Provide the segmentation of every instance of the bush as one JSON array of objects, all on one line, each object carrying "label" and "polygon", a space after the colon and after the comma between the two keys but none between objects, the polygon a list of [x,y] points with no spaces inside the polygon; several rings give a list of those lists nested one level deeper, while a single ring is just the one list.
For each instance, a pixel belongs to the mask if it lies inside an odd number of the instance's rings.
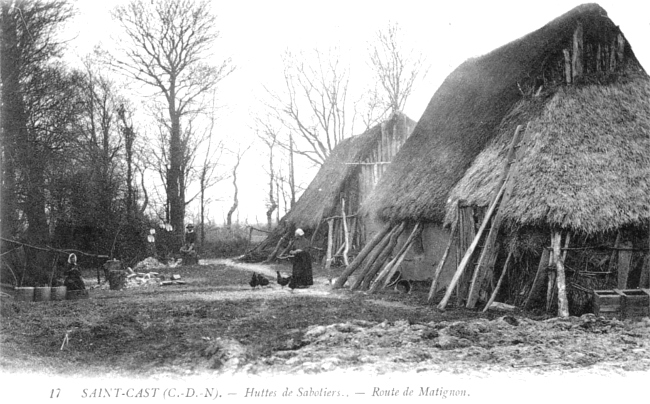
[{"label": "bush", "polygon": [[233,225],[230,230],[224,227],[212,227],[206,228],[206,238],[203,252],[200,252],[202,258],[211,258],[234,257],[242,255],[249,249],[255,247],[254,243],[249,243],[249,235],[247,227],[239,225]]}]

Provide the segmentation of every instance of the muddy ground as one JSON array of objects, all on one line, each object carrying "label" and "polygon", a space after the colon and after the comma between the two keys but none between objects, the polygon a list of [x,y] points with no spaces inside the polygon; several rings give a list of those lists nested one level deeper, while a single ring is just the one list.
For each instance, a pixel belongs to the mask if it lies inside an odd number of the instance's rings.
[{"label": "muddy ground", "polygon": [[[90,299],[74,301],[27,303],[3,297],[1,306],[0,369],[3,373],[54,374],[66,376],[147,378],[164,376],[179,377],[202,375],[281,375],[354,374],[377,375],[445,373],[482,375],[532,373],[642,374],[650,370],[650,318],[624,322],[587,315],[560,319],[515,312],[490,311],[486,313],[451,308],[442,314],[426,303],[426,289],[415,289],[409,296],[389,289],[376,294],[331,289],[328,280],[316,270],[315,285],[309,289],[291,291],[274,283],[276,269],[289,274],[288,265],[263,266],[222,261],[207,261],[198,266],[152,268],[168,280],[175,273],[186,283],[181,285],[160,286],[158,282],[150,282],[120,291],[111,291],[104,287],[90,289]],[[248,283],[253,270],[271,278],[270,286],[252,289]],[[97,282],[93,271],[84,274],[87,285],[92,288]]]}]

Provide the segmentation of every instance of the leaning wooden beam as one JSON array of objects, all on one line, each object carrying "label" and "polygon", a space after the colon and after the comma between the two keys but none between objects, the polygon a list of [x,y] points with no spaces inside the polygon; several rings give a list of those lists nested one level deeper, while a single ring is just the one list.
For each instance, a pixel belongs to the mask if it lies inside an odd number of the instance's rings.
[{"label": "leaning wooden beam", "polygon": [[364,260],[361,272],[356,278],[354,283],[350,287],[351,291],[352,290],[358,289],[368,273],[388,245],[394,233],[398,231],[399,228],[400,231],[404,224],[400,224],[399,226],[392,228],[390,232],[382,239],[368,256],[366,260]]},{"label": "leaning wooden beam", "polygon": [[313,246],[321,226],[323,222],[321,221],[319,221],[314,231],[310,240],[310,245],[312,245]]},{"label": "leaning wooden beam", "polygon": [[546,248],[544,248],[539,262],[537,272],[532,285],[531,289],[523,306],[525,310],[528,310],[541,290],[547,278],[547,274],[546,269],[548,265],[549,261],[549,250]]},{"label": "leaning wooden beam", "polygon": [[274,260],[277,256],[282,242],[288,237],[289,233],[287,233],[283,235],[277,243],[275,248],[272,253],[268,256],[265,262],[268,263]]},{"label": "leaning wooden beam", "polygon": [[369,289],[370,284],[375,277],[377,273],[384,266],[391,255],[403,230],[405,226],[403,222],[391,236],[388,243],[372,266],[368,270],[361,283],[360,287],[363,291]]},{"label": "leaning wooden beam", "polygon": [[555,256],[556,271],[558,300],[558,317],[569,317],[568,301],[566,291],[566,283],[564,265],[561,249],[561,232],[556,230],[553,234],[552,244],[553,246],[553,253]]},{"label": "leaning wooden beam", "polygon": [[421,223],[418,221],[407,239],[398,252],[384,267],[371,284],[369,291],[373,293],[377,291],[383,282],[385,288],[386,287],[395,271],[398,269],[409,250],[416,236],[421,230]]},{"label": "leaning wooden beam", "polygon": [[413,231],[407,240],[402,248],[398,253],[396,257],[396,260],[390,270],[385,277],[384,285],[382,286],[387,287],[390,282],[392,277],[399,267],[412,247],[415,240],[422,232],[422,226],[421,222],[418,222],[415,227]]},{"label": "leaning wooden beam", "polygon": [[457,230],[457,221],[455,221],[452,226],[451,233],[450,231],[449,241],[441,259],[439,262],[434,274],[429,293],[428,298],[429,303],[434,297],[439,278],[449,255],[450,249],[453,244],[455,235]]},{"label": "leaning wooden beam", "polygon": [[334,284],[332,288],[340,288],[344,285],[348,278],[360,265],[363,261],[374,248],[384,237],[391,229],[391,226],[388,222],[379,232],[375,234],[371,240],[365,245],[361,251],[355,258],[351,263],[338,278]]},{"label": "leaning wooden beam", "polygon": [[[493,220],[480,257],[472,278],[466,305],[467,308],[474,308],[478,300],[481,287],[485,278],[486,273],[493,268],[498,254],[497,239],[503,218],[503,214],[501,210],[496,214]],[[512,180],[514,173],[511,173],[511,168],[514,162],[520,157],[521,153],[516,151],[522,139],[522,125],[518,125],[511,141],[502,174],[497,185],[496,189],[498,189],[506,183],[506,178],[510,178],[509,184],[504,192],[501,205],[506,204],[510,198],[514,184]]]},{"label": "leaning wooden beam", "polygon": [[465,268],[470,260],[473,253],[491,217],[495,210],[500,198],[504,194],[505,183],[501,188],[485,216],[483,221],[473,241],[467,250],[459,265],[459,266],[451,281],[443,298],[437,307],[440,310],[444,310],[458,281],[462,275]]},{"label": "leaning wooden beam", "polygon": [[512,251],[509,251],[507,258],[496,286],[492,294],[482,312],[486,312],[494,301],[499,291],[504,278],[508,268],[508,266],[512,257]]},{"label": "leaning wooden beam", "polygon": [[345,200],[346,199],[342,198],[342,221],[344,240],[344,244],[343,257],[344,265],[348,266],[349,264],[348,258],[349,246],[349,238],[347,222],[345,210]]}]

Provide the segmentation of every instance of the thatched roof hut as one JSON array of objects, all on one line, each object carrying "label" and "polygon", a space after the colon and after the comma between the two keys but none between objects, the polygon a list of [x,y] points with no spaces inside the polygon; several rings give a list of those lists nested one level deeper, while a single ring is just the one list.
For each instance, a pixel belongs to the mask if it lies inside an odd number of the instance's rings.
[{"label": "thatched roof hut", "polygon": [[[366,209],[375,212],[382,220],[396,222],[404,220],[427,220],[440,223],[445,217],[451,191],[463,177],[478,157],[486,168],[482,175],[496,177],[486,148],[495,151],[500,132],[512,136],[506,118],[532,106],[522,104],[534,98],[544,99],[537,112],[546,114],[529,129],[539,132],[535,139],[551,145],[558,151],[582,143],[568,134],[589,137],[595,151],[603,140],[602,146],[624,145],[626,139],[634,139],[638,147],[644,146],[643,134],[645,118],[635,118],[647,110],[646,75],[620,30],[607,16],[606,11],[596,4],[585,4],[574,9],[539,29],[484,56],[466,61],[448,77],[434,95],[408,142],[402,148],[367,202]],[[610,200],[608,207],[598,212],[572,204],[572,208],[586,213],[570,222],[587,228],[586,217],[595,213],[604,214],[608,211],[620,219],[602,219],[588,226],[601,229],[619,225],[628,214],[633,221],[648,216],[648,211],[641,206],[646,200],[632,203],[634,194],[649,194],[648,189],[635,191],[631,188],[608,188],[612,197],[604,197],[606,184],[599,184],[597,194]],[[571,48],[578,25],[582,31],[585,62],[579,76],[570,75],[570,80],[586,85],[552,94],[566,84],[564,51]],[[617,182],[612,169],[628,169],[631,164],[622,164],[626,156],[640,158],[643,152],[633,152],[631,145],[620,151],[618,165],[602,162],[607,155],[584,155],[581,161],[573,160],[572,165],[591,162],[581,170],[583,174],[597,169],[599,160],[610,169],[601,176]],[[512,211],[513,215],[519,213],[526,222],[540,221],[547,212],[550,222],[568,224],[566,215],[570,210],[547,209],[540,206],[532,213],[522,200]],[[627,207],[634,205],[634,212],[616,214],[624,205],[613,201],[613,195],[624,191],[628,197]],[[558,120],[563,108],[571,108],[572,113],[581,112],[581,118],[593,118],[581,123],[579,119],[566,115],[562,119],[563,127]],[[539,160],[528,159],[530,176],[545,162],[539,154]],[[624,106],[604,112],[608,103],[619,99],[630,107],[629,114]],[[589,180],[576,172],[572,186],[575,190]],[[591,109],[580,111],[580,106],[570,100],[574,98],[590,101]],[[550,196],[538,197],[549,189],[536,188],[538,193],[529,195],[540,203]],[[632,179],[643,173],[643,168],[636,168],[622,177]],[[494,192],[489,186],[490,179],[482,178],[483,194]],[[476,194],[466,183],[464,197]],[[610,81],[609,86],[594,88],[587,85],[591,81],[597,86]],[[634,133],[617,125],[621,118]],[[459,184],[453,196],[460,197],[463,185]],[[561,188],[556,194],[556,202],[567,189]],[[596,126],[600,131],[585,130],[588,125]],[[575,150],[564,150],[564,155],[573,156]],[[613,139],[616,134],[625,134],[625,138]],[[547,175],[547,186],[554,181]],[[599,114],[602,122],[593,122]],[[555,126],[546,125],[555,119]],[[595,198],[592,205],[601,205]],[[616,126],[615,132],[606,130]]]},{"label": "thatched roof hut", "polygon": [[[324,251],[323,240],[327,239],[328,226],[321,226],[326,219],[336,216],[337,222],[333,230],[336,234],[333,247],[335,251],[341,245],[343,229],[341,225],[342,201],[345,201],[346,222],[350,238],[357,246],[363,243],[365,237],[366,225],[357,214],[362,202],[370,193],[396,153],[411,133],[416,123],[404,114],[399,112],[393,114],[390,118],[361,134],[345,139],[335,147],[314,178],[293,207],[281,220],[277,230],[262,244],[262,248],[275,245],[282,235],[290,237],[296,228],[302,228],[320,249]],[[314,237],[315,232],[319,232],[318,237]]]},{"label": "thatched roof hut", "polygon": [[[359,177],[365,164],[381,163],[381,160],[390,160],[399,147],[406,139],[414,127],[416,123],[404,114],[396,113],[387,121],[377,125],[363,133],[343,140],[330,154],[312,181],[291,210],[286,215],[281,221],[300,227],[314,228],[327,216],[337,214],[340,200],[342,194],[348,193],[347,210],[349,214],[355,214],[359,207],[359,197],[363,198],[369,193],[374,181],[369,178],[366,185]],[[386,166],[376,166],[378,170],[384,170]],[[352,187],[356,192],[350,192]],[[393,151],[389,150],[392,146]]]},{"label": "thatched roof hut", "polygon": [[[391,225],[391,230],[378,245],[380,250],[402,234],[411,233],[403,248],[397,241],[398,261],[409,257],[409,241],[415,246],[443,222],[451,228],[446,250],[432,254],[420,253],[422,266],[436,267],[431,286],[430,300],[442,285],[437,280],[445,279],[446,292],[438,307],[443,309],[454,292],[458,303],[474,308],[481,293],[493,288],[493,299],[512,259],[517,262],[518,276],[509,278],[511,295],[516,300],[527,294],[527,306],[548,279],[547,310],[557,294],[558,313],[568,316],[567,285],[583,298],[599,287],[624,289],[630,284],[650,284],[649,224],[650,220],[650,80],[619,28],[608,17],[604,9],[594,3],[579,6],[541,28],[486,55],[465,62],[449,75],[434,95],[417,126],[363,207]],[[401,265],[369,261],[354,260],[347,275],[360,266],[362,282],[356,281],[352,288],[388,279]],[[580,244],[576,253],[568,254],[570,243]],[[491,279],[503,268],[496,287]],[[453,261],[453,276],[445,272]],[[366,256],[375,258],[373,250]]]}]

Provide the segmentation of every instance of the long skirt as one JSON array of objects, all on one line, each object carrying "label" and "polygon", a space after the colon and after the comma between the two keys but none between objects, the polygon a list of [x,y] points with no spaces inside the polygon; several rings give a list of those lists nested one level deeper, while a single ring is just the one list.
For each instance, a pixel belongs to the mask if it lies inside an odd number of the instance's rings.
[{"label": "long skirt", "polygon": [[290,287],[303,287],[313,285],[313,281],[312,264],[311,257],[309,253],[305,251],[301,251],[295,255],[293,259],[292,278],[291,282]]}]

